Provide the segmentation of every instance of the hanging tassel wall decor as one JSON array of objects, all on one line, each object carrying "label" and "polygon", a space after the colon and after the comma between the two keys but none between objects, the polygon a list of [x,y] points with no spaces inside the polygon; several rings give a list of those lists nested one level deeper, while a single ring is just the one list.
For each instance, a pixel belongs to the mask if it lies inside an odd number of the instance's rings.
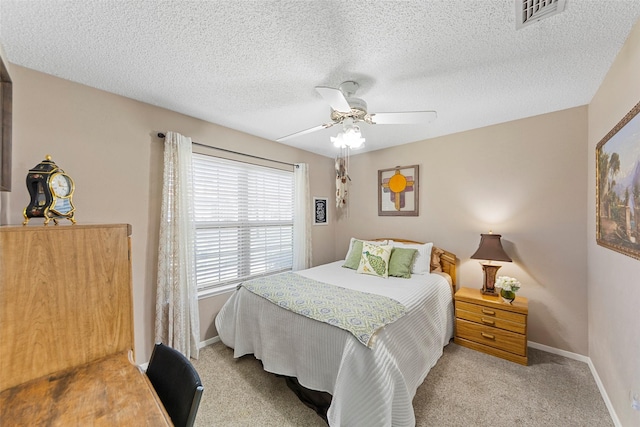
[{"label": "hanging tassel wall decor", "polygon": [[335,161],[336,179],[336,208],[343,209],[347,207],[348,185],[350,178],[348,174],[349,162],[349,147],[342,147]]}]

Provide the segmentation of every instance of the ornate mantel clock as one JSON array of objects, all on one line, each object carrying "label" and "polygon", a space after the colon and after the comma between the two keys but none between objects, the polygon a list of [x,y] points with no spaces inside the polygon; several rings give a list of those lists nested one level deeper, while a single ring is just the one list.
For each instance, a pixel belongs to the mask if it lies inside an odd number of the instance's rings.
[{"label": "ornate mantel clock", "polygon": [[26,182],[27,188],[30,195],[30,202],[23,212],[24,218],[23,226],[27,224],[30,218],[40,217],[44,218],[44,224],[47,225],[52,218],[56,226],[58,223],[58,219],[68,218],[74,225],[76,222],[74,218],[75,207],[72,202],[72,197],[75,187],[72,179],[51,160],[51,156],[47,155],[43,161],[30,170],[27,175]]}]

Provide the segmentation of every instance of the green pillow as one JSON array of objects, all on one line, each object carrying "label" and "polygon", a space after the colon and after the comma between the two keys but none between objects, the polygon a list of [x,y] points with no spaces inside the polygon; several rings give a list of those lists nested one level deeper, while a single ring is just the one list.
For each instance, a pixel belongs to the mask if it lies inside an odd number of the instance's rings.
[{"label": "green pillow", "polygon": [[353,244],[346,260],[342,267],[353,269],[357,269],[359,265],[362,253],[363,246],[363,242],[360,240],[354,240]]},{"label": "green pillow", "polygon": [[411,267],[417,251],[416,249],[399,248],[394,247],[391,253],[391,256],[389,262],[389,276],[407,278],[411,278]]}]

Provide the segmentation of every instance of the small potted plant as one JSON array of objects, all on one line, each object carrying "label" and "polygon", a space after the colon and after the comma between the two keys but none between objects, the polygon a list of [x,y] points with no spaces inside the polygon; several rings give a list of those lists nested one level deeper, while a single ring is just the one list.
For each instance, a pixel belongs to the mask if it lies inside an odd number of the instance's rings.
[{"label": "small potted plant", "polygon": [[499,276],[495,282],[495,286],[501,288],[500,294],[504,301],[511,304],[516,297],[516,292],[520,289],[521,285],[517,279],[506,276]]}]

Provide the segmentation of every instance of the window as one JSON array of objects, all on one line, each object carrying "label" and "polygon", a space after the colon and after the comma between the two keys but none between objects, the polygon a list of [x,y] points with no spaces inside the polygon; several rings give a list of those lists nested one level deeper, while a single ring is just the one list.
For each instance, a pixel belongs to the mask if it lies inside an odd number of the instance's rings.
[{"label": "window", "polygon": [[248,279],[291,270],[293,254],[293,205],[294,189],[293,172],[222,159],[194,153],[193,157],[196,261],[196,279],[199,294],[227,290]]}]

